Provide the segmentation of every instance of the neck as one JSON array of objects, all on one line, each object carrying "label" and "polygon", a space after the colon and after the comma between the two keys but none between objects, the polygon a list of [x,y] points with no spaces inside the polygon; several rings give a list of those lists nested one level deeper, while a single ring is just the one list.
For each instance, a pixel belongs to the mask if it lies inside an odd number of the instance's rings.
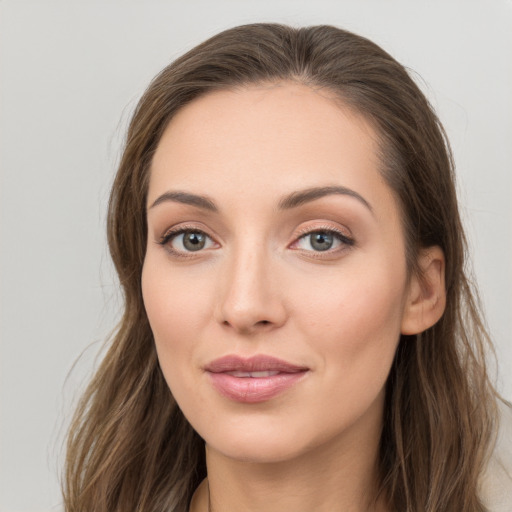
[{"label": "neck", "polygon": [[226,457],[210,446],[206,447],[208,478],[199,488],[190,512],[223,512],[234,510],[257,512],[281,512],[288,509],[297,512],[331,512],[338,509],[347,512],[386,512],[386,507],[375,499],[378,482],[377,463],[381,424],[373,426],[373,431],[366,431],[358,426],[329,442],[282,461],[263,463],[237,460]]}]

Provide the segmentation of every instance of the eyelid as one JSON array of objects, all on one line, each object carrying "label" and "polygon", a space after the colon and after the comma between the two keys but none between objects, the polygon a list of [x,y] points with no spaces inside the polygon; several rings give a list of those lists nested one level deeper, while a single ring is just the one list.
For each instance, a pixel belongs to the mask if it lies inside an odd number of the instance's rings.
[{"label": "eyelid", "polygon": [[185,258],[196,257],[208,250],[200,250],[196,252],[192,251],[180,251],[170,246],[169,242],[170,242],[181,234],[189,232],[201,233],[211,240],[215,244],[219,247],[219,244],[214,236],[213,236],[205,229],[192,224],[180,224],[167,229],[159,238],[156,243],[162,246],[171,254],[178,257]]},{"label": "eyelid", "polygon": [[205,227],[196,223],[179,223],[181,224],[174,225],[166,229],[163,233],[159,238],[158,243],[163,242],[173,236],[175,236],[184,232],[188,232],[190,231],[202,233],[204,234],[213,240],[216,241],[214,236],[210,234],[209,230]]},{"label": "eyelid", "polygon": [[345,239],[352,240],[352,237],[339,228],[332,225],[326,224],[320,224],[322,225],[317,225],[305,227],[300,229],[295,235],[296,239],[309,234],[323,231],[326,232],[331,232],[337,234],[341,237]]},{"label": "eyelid", "polygon": [[319,258],[337,253],[349,249],[355,245],[355,240],[352,235],[344,232],[340,229],[330,224],[322,224],[309,226],[302,228],[294,235],[294,241],[289,246],[291,249],[295,245],[302,239],[307,236],[320,232],[324,232],[334,234],[342,244],[341,248],[330,249],[323,251],[313,251],[295,248],[295,250],[310,254],[314,254],[314,256]]},{"label": "eyelid", "polygon": [[[352,235],[341,229],[331,224],[325,222],[321,224],[309,225],[300,228],[294,235],[293,240],[287,247],[320,258],[335,254],[348,249],[355,245],[355,241]],[[194,251],[181,251],[169,246],[169,242],[174,238],[184,233],[191,232],[201,233],[211,240],[218,248],[220,245],[215,236],[211,235],[208,229],[201,227],[196,224],[189,224],[186,223],[173,226],[167,229],[159,238],[156,243],[165,247],[167,251],[174,255],[185,258],[190,257],[196,257],[210,249]],[[293,246],[297,244],[302,238],[320,232],[324,232],[332,234],[339,240],[342,246],[334,249],[328,249],[324,251],[318,251],[295,248]]]}]

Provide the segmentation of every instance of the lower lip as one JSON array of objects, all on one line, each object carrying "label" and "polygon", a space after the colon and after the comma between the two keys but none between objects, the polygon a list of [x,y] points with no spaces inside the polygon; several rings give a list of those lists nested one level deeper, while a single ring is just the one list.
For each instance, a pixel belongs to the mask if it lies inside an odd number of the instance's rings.
[{"label": "lower lip", "polygon": [[245,403],[254,403],[263,402],[271,399],[285,391],[303,379],[307,371],[302,371],[291,373],[280,373],[276,375],[267,377],[237,377],[224,373],[214,373],[208,372],[213,385],[220,394],[234,401]]}]

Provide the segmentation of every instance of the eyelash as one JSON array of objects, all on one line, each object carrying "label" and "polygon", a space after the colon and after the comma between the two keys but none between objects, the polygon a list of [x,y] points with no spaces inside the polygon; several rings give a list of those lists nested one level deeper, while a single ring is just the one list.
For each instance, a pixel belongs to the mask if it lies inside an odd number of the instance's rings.
[{"label": "eyelash", "polygon": [[211,240],[215,240],[204,231],[195,227],[191,226],[182,226],[175,229],[171,229],[166,232],[157,243],[165,248],[169,252],[174,256],[182,258],[187,258],[194,257],[194,252],[192,251],[186,252],[173,249],[171,245],[169,244],[173,239],[182,234],[189,233],[195,233],[203,235]]},{"label": "eyelash", "polygon": [[323,251],[305,251],[308,252],[312,252],[318,255],[317,257],[321,257],[322,254],[331,254],[351,247],[355,245],[355,240],[345,234],[341,231],[331,226],[320,226],[313,229],[305,229],[300,232],[296,240],[293,244],[295,244],[300,240],[307,237],[317,233],[323,233],[333,235],[344,247],[340,249],[329,250]]},{"label": "eyelash", "polygon": [[[332,250],[330,249],[323,251],[317,251],[301,250],[310,254],[314,254],[316,258],[322,258],[324,254],[332,254],[349,248],[355,245],[355,240],[349,237],[341,231],[330,226],[320,226],[313,229],[303,229],[298,235],[292,245],[297,244],[300,240],[317,233],[323,233],[333,235],[344,247]],[[194,257],[194,251],[187,252],[174,250],[169,244],[173,239],[182,234],[189,233],[196,233],[204,236],[215,242],[213,238],[204,231],[192,226],[184,226],[174,229],[168,230],[157,243],[165,248],[174,256],[185,258]]]}]

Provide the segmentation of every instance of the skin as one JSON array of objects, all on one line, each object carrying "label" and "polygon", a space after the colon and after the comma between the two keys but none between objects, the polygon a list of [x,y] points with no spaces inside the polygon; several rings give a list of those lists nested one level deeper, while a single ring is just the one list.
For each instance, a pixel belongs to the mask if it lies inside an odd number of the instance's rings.
[{"label": "skin", "polygon": [[[384,501],[369,505],[377,484],[376,464],[383,412],[384,388],[401,333],[421,332],[438,320],[444,308],[443,257],[439,248],[430,248],[419,255],[424,279],[408,276],[400,212],[395,197],[378,170],[377,136],[370,124],[329,95],[295,83],[280,83],[209,93],[180,110],[167,127],[153,159],[148,194],[148,242],[142,280],[143,295],[163,374],[183,413],[206,442],[208,480],[212,510],[283,511],[307,512],[387,510]],[[270,400],[253,404],[240,403],[221,396],[212,385],[203,365],[230,353],[248,357],[258,354],[271,355],[309,369],[301,381]],[[280,208],[283,197],[313,187],[342,187],[357,194],[329,194],[290,208]],[[208,237],[202,250],[188,252],[181,234],[159,244],[173,227],[204,232]],[[164,195],[175,191],[204,196],[216,205],[217,212]],[[308,232],[337,230],[331,250],[317,251]],[[208,511],[208,486],[204,481],[194,496],[190,511]]]}]

